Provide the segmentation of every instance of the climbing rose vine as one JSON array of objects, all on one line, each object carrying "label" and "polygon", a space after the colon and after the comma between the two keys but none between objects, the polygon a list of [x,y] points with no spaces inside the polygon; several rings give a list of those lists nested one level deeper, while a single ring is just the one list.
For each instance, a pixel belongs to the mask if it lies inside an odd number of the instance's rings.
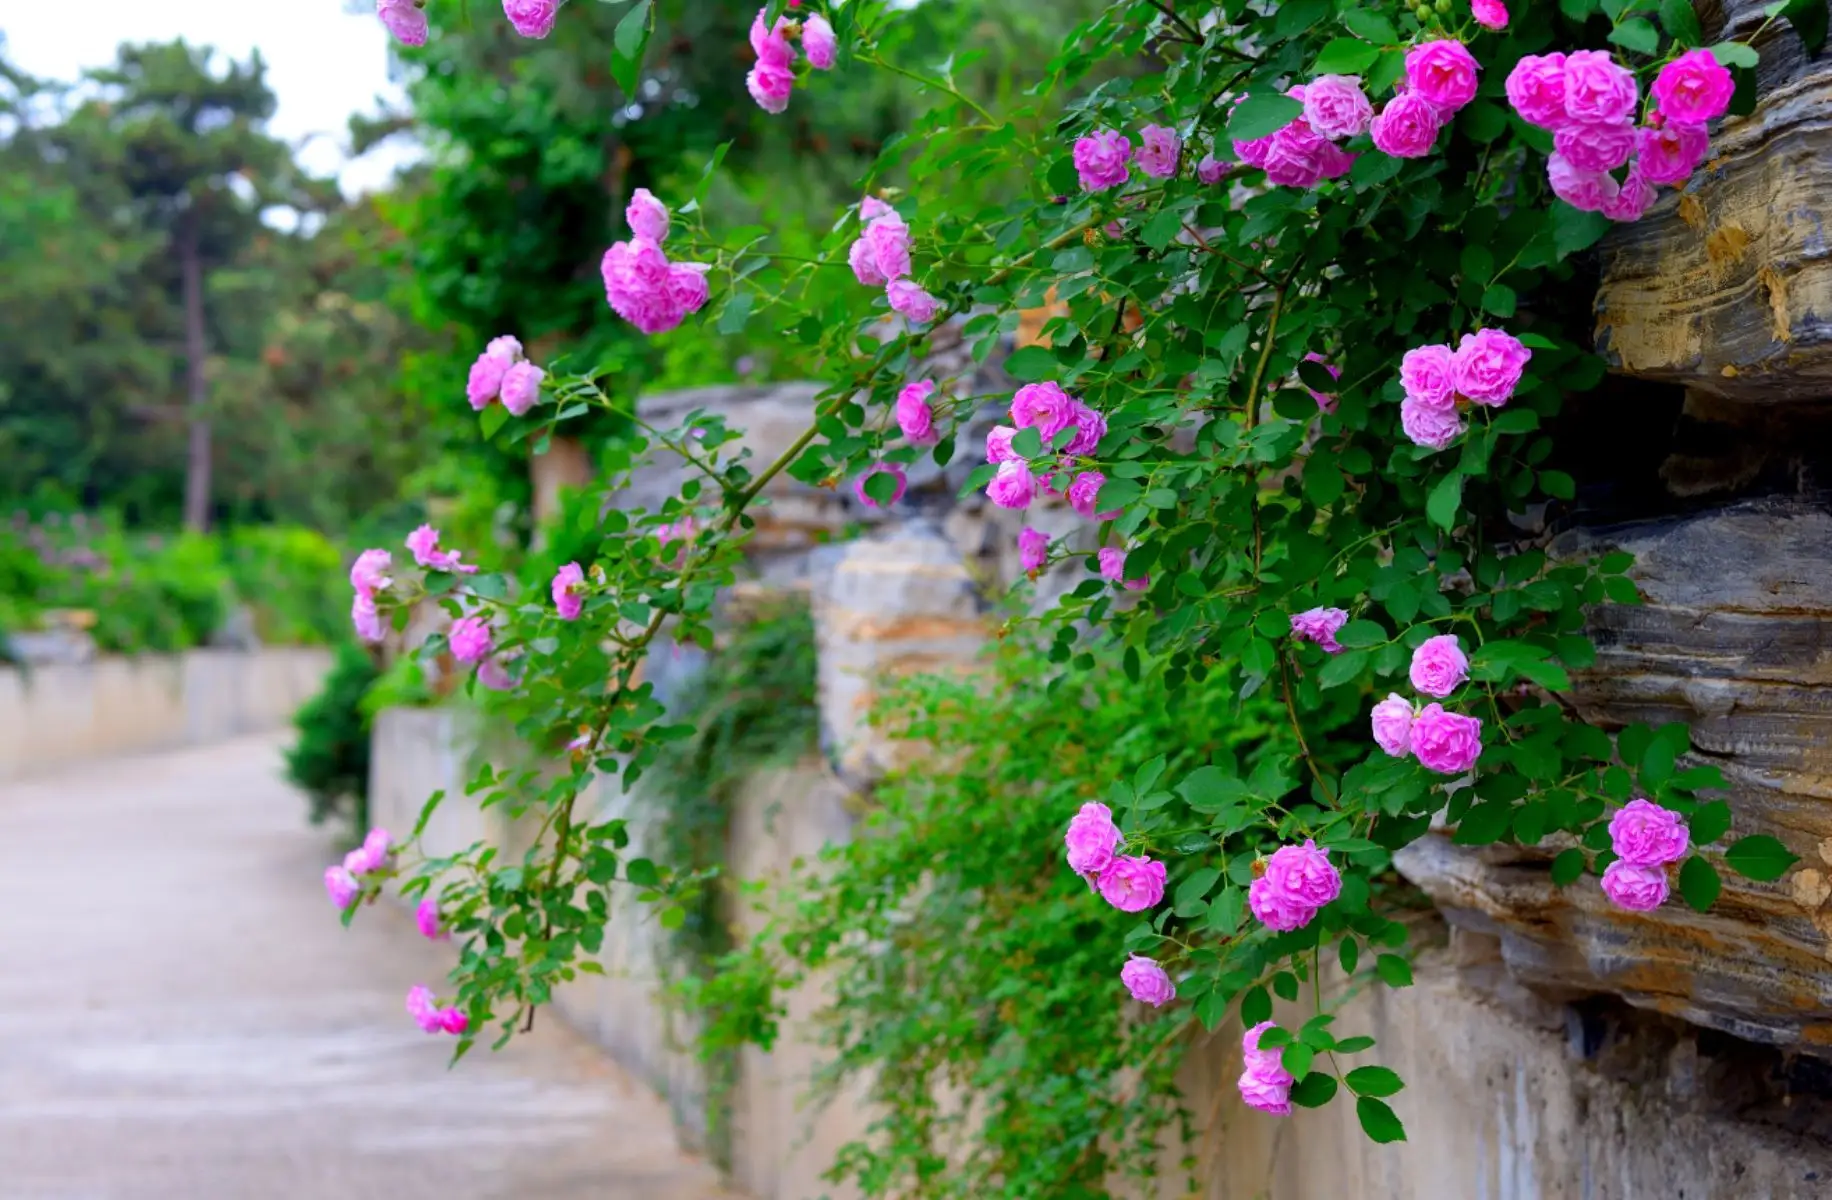
[{"label": "climbing rose vine", "polygon": [[[1243,1100],[1280,1117],[1349,1094],[1370,1137],[1403,1138],[1392,1071],[1352,1063],[1374,1040],[1336,1027],[1341,997],[1368,982],[1408,985],[1407,933],[1387,886],[1396,852],[1425,836],[1541,847],[1556,883],[1635,912],[1717,898],[1720,863],[1773,879],[1790,859],[1772,838],[1724,842],[1732,820],[1714,767],[1681,768],[1685,728],[1596,730],[1561,696],[1595,655],[1582,629],[1587,605],[1636,603],[1627,557],[1554,555],[1536,514],[1574,501],[1553,434],[1565,395],[1595,386],[1603,365],[1585,349],[1585,250],[1686,186],[1711,147],[1712,123],[1753,95],[1754,50],[1740,42],[1707,46],[1690,7],[1579,0],[1511,9],[1496,0],[1117,2],[1070,34],[1055,64],[1027,72],[1012,111],[992,113],[941,64],[911,61],[895,4],[858,0],[843,5],[771,3],[727,37],[756,104],[775,115],[824,71],[893,70],[930,104],[885,150],[819,256],[777,257],[753,239],[728,247],[694,195],[630,197],[624,235],[601,253],[608,306],[639,331],[659,334],[710,307],[726,331],[767,324],[826,376],[811,426],[771,463],[751,461],[717,415],[691,412],[672,430],[640,423],[601,487],[609,498],[651,457],[685,464],[688,483],[655,508],[606,506],[600,552],[525,595],[420,528],[405,548],[367,550],[351,569],[354,626],[366,640],[399,636],[415,606],[442,607],[449,623],[415,652],[450,657],[500,698],[522,738],[565,767],[484,767],[466,791],[538,822],[530,851],[512,858],[480,846],[437,858],[379,831],[325,880],[345,920],[393,878],[418,900],[421,930],[455,939],[462,954],[443,998],[415,988],[408,1011],[429,1032],[506,1040],[599,950],[612,904],[627,893],[677,922],[700,879],[627,853],[628,831],[580,801],[594,778],[634,786],[664,743],[679,736],[639,669],[657,637],[706,645],[713,595],[733,579],[754,504],[778,474],[843,491],[864,510],[895,509],[919,459],[970,465],[964,491],[1007,513],[1024,572],[1068,577],[1054,604],[1011,619],[1007,633],[1045,647],[1067,705],[1099,653],[1169,705],[1196,683],[1275,703],[1282,750],[1246,773],[1226,753],[1173,779],[1160,758],[1062,816],[1062,847],[1011,846],[1012,855],[1060,854],[1112,917],[1114,1002],[1142,1004],[1141,1020],[1243,1025]],[[462,388],[486,438],[534,442],[595,406],[633,416],[598,377],[532,363],[509,332],[485,345]],[[937,329],[955,329],[979,360],[1039,309],[1042,335],[1005,359],[1011,392],[975,396],[927,355]],[[859,286],[850,308],[804,312],[798,299],[813,272],[849,273]],[[419,5],[382,0],[379,18],[409,45],[438,34]],[[564,7],[506,0],[505,15],[523,37],[545,37]],[[620,58],[641,57],[654,10],[638,3],[617,38]],[[1052,540],[1028,516],[1054,506],[1080,526]],[[966,422],[990,410],[992,433],[967,444]],[[1023,179],[989,199],[979,189],[1016,171]]]}]

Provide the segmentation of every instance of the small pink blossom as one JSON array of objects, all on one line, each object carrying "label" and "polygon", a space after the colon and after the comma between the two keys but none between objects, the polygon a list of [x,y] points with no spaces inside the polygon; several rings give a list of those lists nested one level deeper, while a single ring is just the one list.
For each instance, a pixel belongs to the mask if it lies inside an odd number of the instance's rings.
[{"label": "small pink blossom", "polygon": [[361,845],[347,854],[343,862],[344,868],[356,875],[360,875],[381,870],[389,866],[392,860],[392,837],[385,828],[377,827],[369,831]]},{"label": "small pink blossom", "polygon": [[1411,729],[1411,746],[1414,757],[1429,770],[1446,775],[1461,775],[1474,766],[1481,753],[1481,719],[1448,712],[1436,703],[1427,704],[1418,714]]},{"label": "small pink blossom", "polygon": [[907,385],[900,390],[894,408],[895,418],[903,435],[913,446],[932,446],[940,440],[934,427],[933,414],[929,401],[936,389],[933,381],[921,380]]},{"label": "small pink blossom", "polygon": [[1688,51],[1662,67],[1652,87],[1655,107],[1669,122],[1685,125],[1700,126],[1726,113],[1734,94],[1735,82],[1730,71],[1718,62],[1711,50],[1699,48]]},{"label": "small pink blossom", "polygon": [[881,287],[889,281],[879,269],[875,255],[869,242],[862,235],[851,244],[848,257],[850,265],[859,283],[868,287]]},{"label": "small pink blossom", "polygon": [[1546,129],[1558,130],[1570,119],[1566,111],[1565,54],[1556,52],[1545,56],[1528,55],[1520,59],[1506,80],[1506,93],[1512,107],[1523,120]]},{"label": "small pink blossom", "polygon": [[1608,825],[1613,849],[1620,860],[1634,866],[1657,867],[1679,861],[1689,850],[1689,830],[1679,814],[1645,799],[1636,798],[1615,813]]},{"label": "small pink blossom", "polygon": [[326,868],[324,875],[324,883],[326,891],[334,906],[340,909],[347,908],[361,890],[361,886],[350,871],[338,864]]},{"label": "small pink blossom", "polygon": [[1601,887],[1607,898],[1618,907],[1632,912],[1647,912],[1656,910],[1664,904],[1669,894],[1669,885],[1665,869],[1657,866],[1641,866],[1619,860],[1612,863],[1606,868],[1601,880]]},{"label": "small pink blossom", "polygon": [[1312,642],[1329,654],[1340,654],[1344,648],[1337,643],[1334,635],[1349,621],[1349,614],[1343,609],[1331,607],[1317,607],[1289,616],[1291,635],[1295,640]]},{"label": "small pink blossom", "polygon": [[442,930],[438,902],[430,897],[422,899],[417,907],[415,915],[417,927],[424,937],[430,940],[447,940],[450,936]]},{"label": "small pink blossom", "polygon": [[1288,932],[1308,925],[1320,909],[1337,898],[1341,889],[1340,874],[1328,858],[1327,852],[1317,848],[1312,840],[1308,839],[1301,845],[1284,845],[1266,860],[1264,872],[1249,885],[1248,905],[1255,918],[1274,931]]},{"label": "small pink blossom", "polygon": [[933,321],[940,311],[940,302],[920,286],[908,279],[894,279],[886,286],[886,296],[892,309],[902,315],[913,324],[926,324]]},{"label": "small pink blossom", "polygon": [[351,569],[350,580],[353,587],[359,594],[373,598],[376,592],[387,588],[392,583],[388,573],[392,564],[392,555],[384,549],[365,549],[357,558]]},{"label": "small pink blossom", "polygon": [[1509,14],[1503,0],[1472,0],[1472,13],[1477,23],[1488,29],[1495,30],[1505,29],[1509,22]]},{"label": "small pink blossom", "polygon": [[581,615],[583,607],[583,594],[586,587],[584,573],[578,562],[570,562],[559,568],[551,582],[550,591],[559,616],[564,620],[576,620]]},{"label": "small pink blossom", "polygon": [[1416,158],[1428,155],[1432,150],[1442,126],[1440,111],[1430,102],[1415,92],[1407,92],[1394,97],[1371,122],[1370,131],[1375,147],[1390,156],[1401,158]]},{"label": "small pink blossom", "polygon": [[1635,128],[1628,124],[1603,124],[1585,121],[1571,121],[1558,130],[1553,138],[1556,150],[1577,170],[1591,172],[1611,171],[1627,162],[1634,151],[1637,141]]},{"label": "small pink blossom", "polygon": [[1073,159],[1083,190],[1091,192],[1106,190],[1123,184],[1128,176],[1128,163],[1132,155],[1131,143],[1123,134],[1111,129],[1102,129],[1076,140],[1073,151]]},{"label": "small pink blossom", "polygon": [[523,347],[519,340],[510,335],[501,335],[488,342],[484,353],[503,362],[507,366],[523,358]]},{"label": "small pink blossom", "polygon": [[886,282],[908,276],[911,271],[911,235],[908,226],[898,214],[891,212],[872,221],[865,229],[862,235],[878,273]]},{"label": "small pink blossom", "polygon": [[1411,702],[1391,692],[1387,698],[1374,706],[1371,716],[1372,732],[1375,740],[1382,750],[1391,757],[1404,758],[1410,754],[1411,732],[1414,719],[1414,711]]},{"label": "small pink blossom", "polygon": [[[894,504],[902,498],[907,488],[907,475],[902,465],[893,463],[881,463],[873,465],[854,479],[854,493],[863,506],[874,509]],[[882,506],[867,493],[865,485],[870,478],[878,474],[886,474],[894,479],[894,489],[889,500]]]},{"label": "small pink blossom", "polygon": [[556,21],[560,0],[503,0],[504,11],[512,26],[519,35],[525,38],[541,39],[548,36]]},{"label": "small pink blossom", "polygon": [[1214,185],[1220,183],[1230,171],[1231,163],[1226,160],[1218,159],[1212,154],[1205,154],[1197,165],[1196,171],[1198,179],[1205,185]]},{"label": "small pink blossom", "polygon": [[675,311],[681,314],[696,314],[709,299],[710,292],[707,275],[711,268],[709,264],[695,263],[670,263],[667,285],[667,296]]},{"label": "small pink blossom", "polygon": [[1017,429],[1036,428],[1045,446],[1049,446],[1055,437],[1072,423],[1077,415],[1077,403],[1052,381],[1025,385],[1015,392],[1010,410],[1012,420]]},{"label": "small pink blossom", "polygon": [[1633,122],[1639,98],[1639,92],[1633,72],[1617,63],[1607,51],[1584,50],[1571,53],[1564,64],[1565,109],[1569,119],[1607,124]]},{"label": "small pink blossom", "polygon": [[1018,536],[1018,545],[1020,568],[1026,572],[1033,572],[1041,569],[1047,561],[1050,539],[1048,535],[1027,526],[1022,529]]},{"label": "small pink blossom", "polygon": [[352,624],[359,638],[368,643],[379,643],[384,640],[386,631],[372,594],[358,591],[353,599],[352,610]]},{"label": "small pink blossom", "polygon": [[1657,200],[1657,190],[1644,179],[1637,166],[1632,166],[1620,186],[1616,196],[1605,204],[1602,210],[1603,215],[1616,222],[1627,223],[1638,221]]},{"label": "small pink blossom", "polygon": [[1434,344],[1414,348],[1406,353],[1402,360],[1400,378],[1406,397],[1423,407],[1449,411],[1454,410],[1456,395],[1454,368],[1454,353],[1448,345]]},{"label": "small pink blossom", "polygon": [[505,408],[514,416],[522,416],[532,409],[539,399],[541,383],[545,376],[543,369],[529,362],[522,362],[514,365],[504,375],[501,391],[501,399]]},{"label": "small pink blossom", "polygon": [[746,78],[747,89],[755,102],[765,111],[772,114],[780,114],[786,110],[793,91],[794,77],[792,70],[787,66],[760,59],[752,68]]},{"label": "small pink blossom", "polygon": [[1173,982],[1163,967],[1151,958],[1133,954],[1123,966],[1120,974],[1121,980],[1133,999],[1154,1007],[1161,1007],[1175,998],[1176,990]]},{"label": "small pink blossom", "polygon": [[1018,431],[1010,426],[999,425],[988,432],[986,447],[986,461],[992,463],[1022,462],[1022,458],[1012,449],[1012,441]]},{"label": "small pink blossom", "polygon": [[1476,96],[1479,66],[1464,44],[1450,39],[1442,39],[1413,46],[1405,56],[1405,72],[1410,94],[1416,94],[1435,106],[1445,118],[1464,107]]},{"label": "small pink blossom", "polygon": [[802,46],[810,65],[817,69],[828,70],[835,65],[837,54],[837,37],[830,23],[822,16],[815,14],[806,18],[802,23]]},{"label": "small pink blossom", "polygon": [[1662,128],[1642,128],[1637,130],[1637,172],[1649,184],[1677,186],[1686,182],[1709,152],[1709,137],[1702,128],[1668,123]]},{"label": "small pink blossom", "polygon": [[406,1010],[418,1026],[428,1034],[445,1033],[455,1035],[462,1034],[468,1026],[468,1016],[455,1008],[439,1008],[431,990],[423,985],[416,985],[407,992],[405,1003]]},{"label": "small pink blossom", "polygon": [[1306,87],[1304,99],[1304,118],[1317,134],[1333,141],[1354,137],[1368,130],[1373,114],[1372,106],[1364,93],[1359,76],[1324,75],[1313,79]]},{"label": "small pink blossom", "polygon": [[1097,513],[1096,506],[1100,492],[1106,481],[1104,474],[1098,471],[1086,471],[1075,476],[1067,491],[1067,497],[1074,511],[1086,518],[1101,521],[1115,520],[1121,515],[1121,509]]},{"label": "small pink blossom", "polygon": [[609,305],[618,315],[646,334],[657,334],[676,328],[687,314],[703,306],[708,294],[704,274],[708,268],[702,264],[672,264],[655,241],[639,236],[628,241],[615,243],[604,255],[600,268]]},{"label": "small pink blossom", "polygon": [[1409,677],[1415,689],[1425,695],[1440,698],[1450,695],[1468,678],[1469,662],[1460,645],[1460,638],[1452,633],[1428,638],[1414,650],[1409,670]]},{"label": "small pink blossom", "polygon": [[1104,899],[1115,908],[1125,912],[1140,912],[1155,906],[1163,899],[1166,876],[1166,865],[1147,856],[1116,855],[1100,872],[1097,887]]},{"label": "small pink blossom", "polygon": [[987,497],[996,505],[1002,508],[1017,510],[1025,509],[1035,500],[1038,488],[1037,478],[1023,461],[1001,463],[986,490]]},{"label": "small pink blossom", "polygon": [[[1322,412],[1333,412],[1336,408],[1336,395],[1328,393],[1323,393],[1306,386],[1306,390]],[[1315,352],[1310,352],[1305,355],[1305,361],[1320,364],[1330,375],[1332,379],[1340,380],[1341,368],[1331,363],[1322,355]]]},{"label": "small pink blossom", "polygon": [[1245,141],[1232,141],[1232,146],[1238,159],[1249,166],[1263,168],[1272,145],[1273,135],[1269,135]]},{"label": "small pink blossom", "polygon": [[758,59],[778,67],[788,68],[791,64],[794,52],[788,38],[790,23],[786,17],[778,17],[773,26],[765,26],[766,10],[760,8],[754,17],[749,33],[751,46]]},{"label": "small pink blossom", "polygon": [[1282,1048],[1261,1048],[1261,1040],[1267,1032],[1277,1027],[1274,1021],[1265,1020],[1243,1031],[1242,1044],[1243,1063],[1248,1067],[1267,1072],[1282,1070]]},{"label": "small pink blossom", "polygon": [[461,563],[461,551],[443,551],[439,547],[440,534],[435,528],[427,524],[423,524],[407,536],[406,545],[413,555],[417,564],[428,570],[452,573],[474,573],[479,569],[475,566]]},{"label": "small pink blossom", "polygon": [[406,46],[417,47],[425,45],[429,30],[427,15],[410,0],[377,0],[377,16],[395,40]]},{"label": "small pink blossom", "polygon": [[646,188],[638,187],[634,192],[625,212],[626,221],[631,232],[634,236],[659,244],[665,241],[669,230],[670,216],[668,208]]},{"label": "small pink blossom", "polygon": [[1441,450],[1449,446],[1463,431],[1463,423],[1455,408],[1440,408],[1424,404],[1410,396],[1401,403],[1401,422],[1403,431],[1414,444],[1436,450]]},{"label": "small pink blossom", "polygon": [[1119,582],[1127,591],[1144,591],[1149,585],[1149,576],[1126,578],[1124,572],[1127,556],[1126,551],[1118,547],[1105,547],[1098,550],[1097,559],[1101,576],[1112,582]]},{"label": "small pink blossom", "polygon": [[491,656],[479,663],[475,673],[477,681],[484,687],[493,691],[504,692],[512,690],[515,685],[515,678],[497,656]]},{"label": "small pink blossom", "polygon": [[1319,136],[1301,116],[1272,134],[1262,164],[1269,182],[1281,186],[1308,188],[1314,186],[1325,176],[1326,154],[1331,144]]},{"label": "small pink blossom", "polygon": [[1549,182],[1555,195],[1573,207],[1585,211],[1602,212],[1616,197],[1620,186],[1609,173],[1582,171],[1555,151],[1548,159],[1547,172]]},{"label": "small pink blossom", "polygon": [[504,361],[486,351],[475,360],[470,369],[466,389],[467,399],[474,410],[481,411],[498,397],[505,374],[514,363]]},{"label": "small pink blossom", "polygon": [[1069,456],[1085,456],[1094,453],[1107,430],[1107,422],[1102,414],[1078,400],[1072,400],[1070,416],[1067,425],[1075,427],[1076,433],[1065,445],[1062,452]]},{"label": "small pink blossom", "polygon": [[468,1015],[456,1007],[448,1007],[440,1012],[440,1019],[441,1031],[449,1035],[458,1036],[463,1034],[468,1028]]},{"label": "small pink blossom", "polygon": [[1136,155],[1136,160],[1141,170],[1151,177],[1163,179],[1173,177],[1177,174],[1182,143],[1175,130],[1164,126],[1150,125],[1143,128],[1140,133],[1141,145]]},{"label": "small pink blossom", "polygon": [[1453,356],[1452,367],[1457,391],[1477,404],[1493,407],[1504,406],[1512,396],[1532,355],[1530,350],[1516,338],[1502,331],[1484,328],[1463,336]]},{"label": "small pink blossom", "polygon": [[1064,840],[1067,851],[1067,861],[1072,870],[1083,876],[1097,876],[1108,868],[1122,842],[1122,835],[1112,819],[1112,812],[1105,804],[1087,801],[1070,821]]},{"label": "small pink blossom", "polygon": [[480,617],[472,616],[461,618],[454,622],[448,635],[448,642],[455,658],[461,662],[473,663],[482,660],[493,647],[493,634],[487,621]]},{"label": "small pink blossom", "polygon": [[895,212],[894,208],[886,202],[876,197],[868,195],[861,200],[858,211],[859,220],[863,226],[880,217],[889,215]]}]

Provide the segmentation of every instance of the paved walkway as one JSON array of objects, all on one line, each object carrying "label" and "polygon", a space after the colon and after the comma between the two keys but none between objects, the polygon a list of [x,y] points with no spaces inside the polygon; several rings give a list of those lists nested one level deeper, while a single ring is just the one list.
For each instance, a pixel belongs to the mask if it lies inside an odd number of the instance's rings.
[{"label": "paved walkway", "polygon": [[446,1068],[451,1042],[421,1035],[401,1006],[408,985],[440,983],[449,949],[420,939],[405,911],[372,907],[343,931],[321,888],[322,867],[332,858],[327,835],[304,826],[304,802],[277,781],[279,741],[259,738],[201,750],[107,763],[0,788],[0,1197],[9,1200],[709,1200],[724,1196],[711,1169],[676,1151],[663,1103],[549,1016],[537,1033],[495,1056],[481,1045],[454,1071]]}]

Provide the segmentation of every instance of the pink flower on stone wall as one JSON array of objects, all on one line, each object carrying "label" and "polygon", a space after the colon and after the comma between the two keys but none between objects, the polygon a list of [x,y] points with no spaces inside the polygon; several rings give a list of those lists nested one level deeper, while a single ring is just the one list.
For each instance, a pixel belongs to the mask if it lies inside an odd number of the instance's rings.
[{"label": "pink flower on stone wall", "polygon": [[1523,120],[1546,129],[1557,130],[1569,120],[1566,109],[1565,54],[1556,52],[1545,56],[1528,55],[1519,60],[1506,81],[1506,93],[1512,107]]},{"label": "pink flower on stone wall", "polygon": [[1481,753],[1481,719],[1448,712],[1438,704],[1432,702],[1419,711],[1411,730],[1411,746],[1414,757],[1429,770],[1446,775],[1461,775],[1474,766]]},{"label": "pink flower on stone wall", "polygon": [[1086,471],[1075,476],[1068,489],[1067,497],[1073,509],[1080,515],[1089,519],[1104,521],[1116,519],[1121,515],[1120,509],[1103,512],[1096,511],[1099,493],[1106,481],[1103,473],[1096,471]]},{"label": "pink flower on stone wall", "polygon": [[1112,582],[1119,582],[1125,590],[1137,591],[1145,590],[1149,585],[1149,576],[1125,577],[1124,573],[1127,557],[1127,552],[1118,547],[1102,547],[1097,554],[1097,559],[1101,576]]},{"label": "pink flower on stone wall", "polygon": [[1226,160],[1218,159],[1211,154],[1205,154],[1197,165],[1196,171],[1199,181],[1206,185],[1214,185],[1220,183],[1230,171],[1231,163]]},{"label": "pink flower on stone wall", "polygon": [[1274,1025],[1270,1020],[1248,1029],[1243,1038],[1243,1053],[1244,1069],[1237,1086],[1244,1102],[1255,1109],[1276,1116],[1289,1116],[1292,1111],[1289,1095],[1296,1079],[1283,1067],[1281,1051],[1259,1049],[1259,1038]]},{"label": "pink flower on stone wall", "polygon": [[535,406],[539,399],[541,384],[545,377],[543,369],[525,360],[510,367],[503,377],[500,396],[504,407],[514,416],[523,416]]},{"label": "pink flower on stone wall", "polygon": [[1648,800],[1638,797],[1616,812],[1609,822],[1612,849],[1621,861],[1640,867],[1659,867],[1681,860],[1689,850],[1689,831],[1681,815]]},{"label": "pink flower on stone wall", "polygon": [[1548,180],[1555,195],[1575,208],[1585,211],[1600,212],[1615,200],[1619,186],[1612,176],[1604,172],[1582,171],[1556,152],[1548,158],[1547,169]]},{"label": "pink flower on stone wall", "polygon": [[424,937],[430,940],[449,940],[449,934],[442,930],[438,902],[434,899],[429,897],[421,900],[417,907],[415,915],[417,927]]},{"label": "pink flower on stone wall", "polygon": [[1017,542],[1021,569],[1027,572],[1039,571],[1047,561],[1050,539],[1047,534],[1027,526],[1020,531]]},{"label": "pink flower on stone wall", "polygon": [[1122,841],[1122,835],[1112,819],[1111,809],[1097,801],[1083,804],[1069,825],[1064,837],[1068,864],[1078,875],[1097,876],[1110,865]]},{"label": "pink flower on stone wall", "polygon": [[1618,64],[1607,51],[1575,51],[1567,57],[1564,64],[1565,113],[1572,120],[1612,124],[1633,122],[1640,94],[1633,72]]},{"label": "pink flower on stone wall", "polygon": [[356,592],[372,598],[375,592],[386,589],[392,583],[388,573],[392,564],[392,555],[385,550],[372,548],[362,551],[351,568],[350,581]]},{"label": "pink flower on stone wall", "polygon": [[1532,357],[1531,351],[1517,339],[1502,331],[1484,328],[1463,336],[1452,358],[1452,370],[1457,392],[1479,405],[1500,407],[1506,404],[1518,386],[1526,365]]},{"label": "pink flower on stone wall", "polygon": [[1634,152],[1637,140],[1636,129],[1630,124],[1607,124],[1572,120],[1556,131],[1554,138],[1555,150],[1578,170],[1591,172],[1610,171],[1625,164]]},{"label": "pink flower on stone wall", "polygon": [[1615,197],[1606,202],[1602,210],[1603,215],[1616,222],[1627,223],[1639,220],[1657,200],[1657,191],[1643,176],[1638,166],[1632,166],[1621,183]]},{"label": "pink flower on stone wall", "polygon": [[1121,980],[1133,999],[1154,1007],[1161,1007],[1175,998],[1176,990],[1173,982],[1162,966],[1150,958],[1133,954],[1121,969]]},{"label": "pink flower on stone wall", "polygon": [[1038,488],[1037,478],[1023,461],[1001,463],[986,490],[987,497],[996,505],[1002,508],[1014,510],[1024,510],[1035,500]]},{"label": "pink flower on stone wall", "polygon": [[1099,875],[1097,886],[1103,898],[1115,908],[1125,912],[1139,912],[1153,907],[1163,899],[1166,876],[1165,865],[1146,856],[1115,855]]},{"label": "pink flower on stone wall", "polygon": [[1664,904],[1669,894],[1669,884],[1664,867],[1642,866],[1619,860],[1612,863],[1606,868],[1601,880],[1601,887],[1607,898],[1618,907],[1629,911],[1644,912],[1656,910]]},{"label": "pink flower on stone wall", "polygon": [[1469,666],[1468,660],[1460,646],[1458,635],[1448,634],[1428,638],[1414,650],[1409,670],[1409,677],[1415,689],[1423,694],[1438,698],[1449,696],[1467,679]]},{"label": "pink flower on stone wall", "polygon": [[1077,403],[1053,382],[1042,382],[1021,386],[1014,395],[1010,410],[1012,420],[1016,429],[1035,428],[1046,447],[1077,418]]},{"label": "pink flower on stone wall", "polygon": [[1012,441],[1018,431],[1014,428],[1000,425],[993,428],[987,435],[986,460],[990,463],[1001,463],[1017,461],[1023,461],[1012,448]]},{"label": "pink flower on stone wall", "polygon": [[1413,703],[1391,692],[1387,698],[1374,706],[1371,715],[1372,732],[1375,740],[1382,750],[1391,757],[1404,758],[1411,753],[1411,733],[1414,720]]},{"label": "pink flower on stone wall", "polygon": [[1735,82],[1730,71],[1718,62],[1711,49],[1691,49],[1662,67],[1652,87],[1655,108],[1671,123],[1700,126],[1726,113],[1734,94]]},{"label": "pink flower on stone wall", "polygon": [[1680,185],[1687,181],[1709,152],[1709,138],[1702,128],[1691,126],[1668,124],[1659,128],[1645,127],[1637,130],[1637,172],[1648,183],[1658,185]]},{"label": "pink flower on stone wall", "polygon": [[427,523],[415,529],[406,539],[406,545],[415,558],[416,563],[427,570],[451,573],[475,573],[479,568],[461,562],[461,551],[446,551],[439,548],[440,533]]},{"label": "pink flower on stone wall", "polygon": [[373,595],[358,591],[352,600],[352,624],[359,638],[368,643],[379,643],[384,640],[386,629],[379,614]]},{"label": "pink flower on stone wall", "polygon": [[646,188],[638,187],[634,192],[625,212],[626,222],[633,236],[659,244],[666,240],[671,220],[668,208]]},{"label": "pink flower on stone wall", "polygon": [[1284,845],[1266,860],[1264,871],[1249,887],[1248,904],[1253,915],[1271,930],[1287,932],[1308,925],[1320,909],[1337,898],[1341,889],[1341,876],[1324,851],[1318,849],[1308,838],[1302,845]]},{"label": "pink flower on stone wall", "polygon": [[1071,456],[1084,456],[1093,454],[1106,434],[1107,422],[1101,413],[1078,400],[1072,400],[1068,424],[1076,429],[1075,435],[1064,445],[1062,453]]},{"label": "pink flower on stone wall", "polygon": [[326,868],[324,874],[324,883],[326,891],[334,906],[340,909],[347,908],[360,891],[360,885],[351,872],[339,865],[333,865]]},{"label": "pink flower on stone wall", "polygon": [[1434,344],[1414,348],[1406,353],[1401,362],[1400,379],[1406,398],[1426,408],[1454,411],[1456,395],[1454,367],[1454,353],[1448,345]]}]

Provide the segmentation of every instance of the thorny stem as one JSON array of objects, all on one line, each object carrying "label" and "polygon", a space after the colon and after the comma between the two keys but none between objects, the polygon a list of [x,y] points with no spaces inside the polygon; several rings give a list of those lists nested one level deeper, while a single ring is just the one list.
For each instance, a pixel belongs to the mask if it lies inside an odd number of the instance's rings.
[{"label": "thorny stem", "polygon": [[911,71],[872,54],[859,54],[858,58],[916,82],[945,92],[968,107],[990,126],[997,127],[996,119],[984,107],[949,84]]}]

